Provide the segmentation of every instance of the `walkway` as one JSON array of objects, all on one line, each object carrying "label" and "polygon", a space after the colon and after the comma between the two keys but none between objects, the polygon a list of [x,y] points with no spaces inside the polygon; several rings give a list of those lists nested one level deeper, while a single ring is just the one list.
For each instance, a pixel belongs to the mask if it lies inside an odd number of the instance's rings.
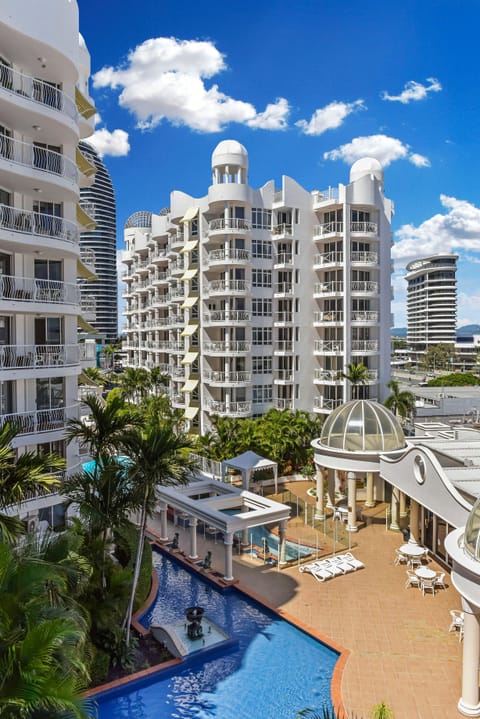
[{"label": "walkway", "polygon": [[[359,718],[367,719],[374,705],[383,701],[394,710],[396,719],[456,719],[460,716],[456,709],[461,687],[461,659],[462,645],[454,633],[449,634],[449,609],[460,609],[460,600],[447,575],[447,590],[423,596],[416,588],[405,589],[405,567],[393,565],[395,549],[403,543],[401,533],[386,532],[384,524],[374,523],[356,533],[354,555],[365,564],[365,569],[321,583],[294,567],[281,571],[244,556],[234,556],[234,575],[251,590],[351,651],[343,676],[342,694],[346,710]],[[199,537],[198,548],[200,557],[210,548],[213,555],[213,565],[223,571],[224,559],[223,544]],[[180,546],[188,551],[189,543],[188,531],[180,529]],[[151,527],[158,528],[159,524],[154,520]],[[441,569],[433,563],[433,569]]]}]

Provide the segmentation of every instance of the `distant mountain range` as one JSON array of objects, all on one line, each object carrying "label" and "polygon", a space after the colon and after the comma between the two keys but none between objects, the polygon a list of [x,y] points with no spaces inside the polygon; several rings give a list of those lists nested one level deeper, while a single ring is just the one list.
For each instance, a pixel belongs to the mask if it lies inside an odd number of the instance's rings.
[{"label": "distant mountain range", "polygon": [[[469,336],[475,334],[480,334],[480,324],[471,324],[457,328],[457,336]],[[402,339],[407,337],[407,327],[401,327],[399,328],[391,328],[391,337]]]}]

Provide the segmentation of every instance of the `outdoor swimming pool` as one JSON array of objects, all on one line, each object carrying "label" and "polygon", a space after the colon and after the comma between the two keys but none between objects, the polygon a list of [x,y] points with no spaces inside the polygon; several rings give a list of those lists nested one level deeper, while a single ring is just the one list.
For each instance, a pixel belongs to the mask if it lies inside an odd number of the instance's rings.
[{"label": "outdoor swimming pool", "polygon": [[238,642],[234,647],[214,649],[207,653],[198,652],[181,665],[98,696],[98,719],[237,719],[241,717],[287,719],[294,719],[297,711],[309,707],[318,711],[331,704],[330,693],[331,676],[338,657],[338,653],[246,597],[233,587],[223,592],[214,587],[207,579],[185,569],[173,559],[155,550],[154,561],[159,580],[159,591],[154,605],[140,620],[145,627],[152,623],[173,624],[184,617],[184,608],[191,606],[204,606],[206,616]]}]

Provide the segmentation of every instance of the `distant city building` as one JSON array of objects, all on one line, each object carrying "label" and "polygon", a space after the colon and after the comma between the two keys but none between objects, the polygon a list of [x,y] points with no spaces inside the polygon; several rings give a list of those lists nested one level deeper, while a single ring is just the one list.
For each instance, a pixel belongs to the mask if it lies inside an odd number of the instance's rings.
[{"label": "distant city building", "polygon": [[146,212],[135,213],[125,224],[125,328],[128,365],[160,368],[170,379],[169,391],[173,406],[183,410],[187,420],[202,432],[209,428],[211,415],[246,417],[265,413],[270,407],[299,409],[326,414],[351,397],[352,386],[342,375],[350,362],[368,367],[367,381],[356,388],[358,396],[384,400],[390,375],[391,230],[392,202],[385,198],[383,170],[377,160],[365,157],[351,167],[349,184],[311,193],[286,175],[279,190],[271,180],[257,190],[248,185],[248,153],[237,141],[221,141],[212,155],[212,182],[205,197],[198,199],[178,191],[171,192],[170,208],[157,215]]},{"label": "distant city building", "polygon": [[114,190],[110,176],[102,160],[94,148],[86,142],[80,142],[79,147],[82,153],[96,169],[93,185],[80,189],[81,206],[95,219],[95,227],[82,232],[80,236],[80,246],[93,252],[93,257],[96,279],[84,279],[80,286],[83,317],[110,343],[118,337],[118,285],[116,251],[116,208]]},{"label": "distant city building", "polygon": [[407,289],[407,340],[412,360],[419,363],[430,347],[440,344],[455,344],[456,338],[457,308],[457,284],[456,275],[458,255],[447,254],[428,257],[412,261],[407,266],[406,280],[408,284]]}]

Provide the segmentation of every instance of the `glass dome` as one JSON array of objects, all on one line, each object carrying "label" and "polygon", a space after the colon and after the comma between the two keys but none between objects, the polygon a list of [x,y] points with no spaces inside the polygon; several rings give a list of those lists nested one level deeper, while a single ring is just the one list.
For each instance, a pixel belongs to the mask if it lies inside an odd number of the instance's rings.
[{"label": "glass dome", "polygon": [[134,228],[150,228],[152,220],[152,213],[148,211],[137,211],[128,218],[125,224],[125,229]]},{"label": "glass dome", "polygon": [[337,449],[352,452],[377,452],[398,450],[405,447],[405,437],[402,429],[396,417],[385,407],[377,402],[366,400],[352,400],[339,407],[328,417],[323,426],[320,439],[321,444]]},{"label": "glass dome", "polygon": [[466,522],[464,534],[464,545],[465,549],[475,560],[480,561],[480,498],[478,498],[475,503]]}]

